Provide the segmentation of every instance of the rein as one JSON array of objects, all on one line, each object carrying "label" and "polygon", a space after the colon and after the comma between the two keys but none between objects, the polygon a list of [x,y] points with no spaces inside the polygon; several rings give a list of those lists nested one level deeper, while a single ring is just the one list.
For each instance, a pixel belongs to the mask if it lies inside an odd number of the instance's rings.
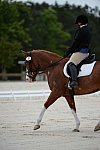
[{"label": "rein", "polygon": [[[37,71],[39,75],[40,74],[41,74],[45,72],[46,69],[47,71],[47,69],[56,65],[61,61],[66,58],[64,57],[62,58],[56,62],[55,62],[52,64],[42,69]],[[40,72],[39,73],[39,71],[40,71]]]}]

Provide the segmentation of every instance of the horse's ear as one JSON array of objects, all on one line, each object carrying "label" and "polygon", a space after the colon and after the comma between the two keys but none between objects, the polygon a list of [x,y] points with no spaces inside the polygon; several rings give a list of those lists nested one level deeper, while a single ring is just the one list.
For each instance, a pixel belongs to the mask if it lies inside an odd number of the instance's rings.
[{"label": "horse's ear", "polygon": [[27,56],[27,52],[23,50],[21,50],[22,53],[26,56]]}]

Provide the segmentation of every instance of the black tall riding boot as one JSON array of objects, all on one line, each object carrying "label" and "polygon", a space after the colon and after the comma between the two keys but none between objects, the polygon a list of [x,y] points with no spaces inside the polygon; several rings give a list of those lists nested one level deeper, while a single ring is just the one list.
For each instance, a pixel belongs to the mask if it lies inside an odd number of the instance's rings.
[{"label": "black tall riding boot", "polygon": [[77,69],[75,64],[71,62],[68,64],[69,73],[70,71],[71,80],[69,86],[72,88],[76,88],[78,86],[77,75]]}]

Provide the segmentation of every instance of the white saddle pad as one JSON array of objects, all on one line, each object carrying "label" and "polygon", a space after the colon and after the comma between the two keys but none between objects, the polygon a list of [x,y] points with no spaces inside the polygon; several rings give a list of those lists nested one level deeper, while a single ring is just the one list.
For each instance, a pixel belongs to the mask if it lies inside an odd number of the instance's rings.
[{"label": "white saddle pad", "polygon": [[[94,62],[90,64],[86,64],[82,65],[80,70],[79,73],[78,77],[90,75],[92,72],[94,66],[96,62],[95,60]],[[70,77],[69,76],[67,73],[67,66],[68,62],[67,62],[64,67],[63,72],[66,77]]]}]

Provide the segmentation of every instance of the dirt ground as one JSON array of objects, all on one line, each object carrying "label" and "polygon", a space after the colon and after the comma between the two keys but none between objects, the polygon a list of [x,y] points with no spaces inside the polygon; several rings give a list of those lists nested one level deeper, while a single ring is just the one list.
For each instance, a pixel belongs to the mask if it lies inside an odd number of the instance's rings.
[{"label": "dirt ground", "polygon": [[[75,99],[77,109],[77,113],[79,117],[81,123],[80,127],[80,131],[81,132],[77,133],[72,132],[75,126],[75,121],[68,105],[64,98],[62,98],[58,99],[50,108],[49,107],[45,114],[39,130],[34,131],[33,129],[34,125],[43,105],[47,98],[45,95],[36,97],[30,97],[12,98],[14,97],[8,98],[0,98],[0,150],[100,150],[100,131],[95,132],[93,131],[95,126],[100,118],[100,94],[96,93],[98,94],[81,96],[76,96]],[[0,91],[7,91],[12,90],[10,91],[19,90],[49,90],[49,88],[47,82],[36,82],[32,83],[20,82],[0,82]]]}]

